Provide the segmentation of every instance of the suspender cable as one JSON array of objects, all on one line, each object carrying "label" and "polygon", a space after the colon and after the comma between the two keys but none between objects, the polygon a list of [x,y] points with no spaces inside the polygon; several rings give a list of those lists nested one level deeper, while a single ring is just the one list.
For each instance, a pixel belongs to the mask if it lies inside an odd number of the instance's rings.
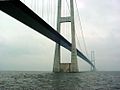
[{"label": "suspender cable", "polygon": [[88,55],[86,44],[84,36],[83,30],[80,18],[79,10],[78,9],[76,0],[75,0],[75,4],[77,9],[78,17],[79,22],[81,30],[82,37],[83,39],[83,43],[85,47],[85,50],[87,57]]},{"label": "suspender cable", "polygon": [[83,51],[81,47],[81,45],[78,37],[76,33],[76,38],[78,42],[78,46],[81,51]]},{"label": "suspender cable", "polygon": [[52,9],[51,0],[50,0],[49,5],[50,3],[50,7],[49,12],[50,12],[49,16],[50,20],[49,18],[50,22],[48,23],[51,25],[52,16],[51,18],[52,15],[50,14],[52,13],[51,10]]},{"label": "suspender cable", "polygon": [[31,10],[32,8],[32,0],[31,0],[30,4]]},{"label": "suspender cable", "polygon": [[70,15],[70,9],[68,1],[66,0],[67,5],[69,13]]},{"label": "suspender cable", "polygon": [[35,0],[33,0],[33,9],[35,13]]},{"label": "suspender cable", "polygon": [[32,8],[34,11],[34,0],[32,0]]},{"label": "suspender cable", "polygon": [[34,0],[35,4],[34,2],[35,13],[37,12],[36,8],[37,4],[36,6],[36,0]]},{"label": "suspender cable", "polygon": [[44,7],[44,0],[42,0],[42,19],[44,15],[43,13],[44,9],[43,11]]},{"label": "suspender cable", "polygon": [[38,15],[38,0],[36,0],[36,12]]},{"label": "suspender cable", "polygon": [[53,6],[53,2],[52,1],[54,0],[51,0],[51,18],[52,16],[51,24],[53,28],[54,24],[54,15],[53,10],[54,10]]},{"label": "suspender cable", "polygon": [[53,27],[54,29],[55,21],[55,7],[54,9],[55,5],[55,0],[53,3]]},{"label": "suspender cable", "polygon": [[49,25],[49,1],[51,0],[49,0],[47,4],[47,19],[46,19]]}]

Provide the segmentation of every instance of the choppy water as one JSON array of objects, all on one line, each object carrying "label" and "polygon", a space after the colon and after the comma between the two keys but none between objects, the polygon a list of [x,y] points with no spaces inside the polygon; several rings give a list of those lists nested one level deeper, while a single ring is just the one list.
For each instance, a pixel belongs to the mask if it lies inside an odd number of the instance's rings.
[{"label": "choppy water", "polygon": [[90,72],[72,73],[61,73],[43,72],[5,72],[1,71],[0,74],[0,90],[120,90],[120,72]]}]

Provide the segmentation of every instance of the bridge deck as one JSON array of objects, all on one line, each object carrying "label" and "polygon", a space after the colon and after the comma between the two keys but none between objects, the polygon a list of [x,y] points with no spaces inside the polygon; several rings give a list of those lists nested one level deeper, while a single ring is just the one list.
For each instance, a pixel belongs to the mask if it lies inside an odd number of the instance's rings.
[{"label": "bridge deck", "polygon": [[[0,1],[0,10],[1,10],[9,15],[23,23],[28,26],[40,33],[52,40],[57,43],[64,47],[70,51],[71,51],[71,43],[69,42],[62,36],[49,25],[36,14],[21,2],[18,0],[2,0],[4,1]],[[89,59],[85,56],[77,49],[77,55],[84,60],[94,67],[94,66]]]}]

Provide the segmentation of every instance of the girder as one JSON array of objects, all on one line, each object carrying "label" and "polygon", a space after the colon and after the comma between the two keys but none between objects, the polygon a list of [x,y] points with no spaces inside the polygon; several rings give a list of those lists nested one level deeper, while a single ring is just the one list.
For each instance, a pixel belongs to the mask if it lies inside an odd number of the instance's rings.
[{"label": "girder", "polygon": [[[0,3],[0,10],[1,10],[14,18],[21,22],[30,27],[36,31],[42,34],[55,42],[59,44],[70,51],[71,51],[71,46],[72,46],[70,42],[68,41],[56,31],[42,19],[36,14],[31,10],[24,4],[21,1],[17,0],[1,0]],[[77,49],[77,55],[84,60],[94,67],[94,66],[88,58],[81,52]]]}]

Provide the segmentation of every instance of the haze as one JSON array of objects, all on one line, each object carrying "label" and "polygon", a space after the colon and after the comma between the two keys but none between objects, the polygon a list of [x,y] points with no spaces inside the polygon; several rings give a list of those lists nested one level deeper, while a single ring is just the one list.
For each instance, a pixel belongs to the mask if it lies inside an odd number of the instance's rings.
[{"label": "haze", "polygon": [[[98,70],[105,71],[119,71],[120,69],[120,49],[119,51],[120,45],[120,40],[119,42],[120,34],[120,17],[119,19],[120,13],[120,0],[77,0],[78,7],[81,19],[83,29],[85,36],[85,38],[89,55],[90,58],[90,54],[91,50],[94,50],[95,52],[96,66]],[[53,64],[55,43],[49,39],[40,34],[28,27],[16,20],[1,11],[0,12],[0,70],[17,70],[24,71],[22,70],[29,71],[52,71]],[[90,68],[89,64],[79,58],[78,59],[79,64],[79,68],[82,72],[82,70],[89,70]]]}]

